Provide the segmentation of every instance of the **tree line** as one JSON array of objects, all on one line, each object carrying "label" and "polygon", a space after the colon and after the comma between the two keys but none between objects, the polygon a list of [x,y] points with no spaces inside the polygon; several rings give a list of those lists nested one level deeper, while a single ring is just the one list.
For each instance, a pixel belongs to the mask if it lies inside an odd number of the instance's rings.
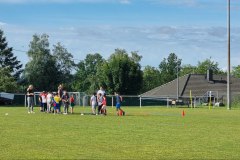
[{"label": "tree line", "polygon": [[[124,49],[117,49],[106,59],[103,58],[100,53],[87,54],[85,59],[75,62],[74,56],[65,48],[63,44],[59,43],[52,45],[52,51],[49,41],[49,36],[46,34],[35,34],[29,44],[29,48],[26,54],[28,55],[29,60],[24,68],[13,52],[13,48],[8,46],[7,40],[2,30],[0,30],[0,72],[1,76],[0,81],[0,91],[9,92],[24,92],[27,85],[32,84],[35,86],[35,90],[42,91],[55,91],[59,84],[63,84],[68,91],[79,91],[89,93],[89,94],[97,90],[102,85],[110,95],[115,91],[128,95],[134,95],[142,93],[173,80],[177,77],[177,73],[181,76],[192,73],[205,74],[208,68],[213,68],[215,74],[227,74],[219,68],[219,64],[210,58],[200,62],[195,66],[189,64],[185,65],[182,65],[182,59],[179,59],[175,53],[170,53],[168,57],[159,62],[159,67],[146,66],[142,67],[140,63],[143,57],[136,50],[129,53]],[[237,77],[240,77],[240,65],[233,68],[232,74]]]}]

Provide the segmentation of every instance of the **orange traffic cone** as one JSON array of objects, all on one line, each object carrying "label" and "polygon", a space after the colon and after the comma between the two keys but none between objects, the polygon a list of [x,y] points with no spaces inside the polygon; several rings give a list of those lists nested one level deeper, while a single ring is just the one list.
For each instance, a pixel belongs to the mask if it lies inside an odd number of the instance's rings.
[{"label": "orange traffic cone", "polygon": [[185,111],[183,109],[182,113],[182,117],[186,116],[185,115]]}]

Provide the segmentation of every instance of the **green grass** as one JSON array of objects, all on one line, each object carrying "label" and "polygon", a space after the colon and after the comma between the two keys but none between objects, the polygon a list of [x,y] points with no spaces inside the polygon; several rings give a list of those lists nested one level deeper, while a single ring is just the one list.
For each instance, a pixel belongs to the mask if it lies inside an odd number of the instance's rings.
[{"label": "green grass", "polygon": [[[140,108],[135,107],[131,108],[124,108],[128,114],[124,117],[119,117],[115,116],[115,110],[111,108],[108,109],[109,116],[98,116],[86,115],[82,116],[78,113],[84,108],[76,107],[76,114],[72,115],[56,115],[41,113],[35,108],[36,113],[28,115],[25,107],[0,107],[0,159],[240,159],[240,110],[228,110],[225,108],[217,108],[209,110],[207,108],[188,109],[184,108],[186,115],[182,117],[183,108],[148,107]],[[90,112],[90,108],[85,108],[84,112]]]}]

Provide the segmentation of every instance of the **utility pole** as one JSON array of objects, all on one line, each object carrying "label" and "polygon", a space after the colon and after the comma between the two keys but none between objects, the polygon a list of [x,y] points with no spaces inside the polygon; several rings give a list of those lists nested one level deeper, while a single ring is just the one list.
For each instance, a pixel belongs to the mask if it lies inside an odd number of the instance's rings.
[{"label": "utility pole", "polygon": [[231,88],[230,83],[231,79],[230,78],[231,66],[230,59],[231,47],[230,42],[231,44],[231,32],[230,27],[231,27],[230,23],[231,25],[230,21],[231,23],[230,14],[231,12],[230,11],[231,5],[230,0],[227,0],[228,5],[227,9],[228,7],[227,12],[227,24],[228,40],[228,62],[227,77],[227,109],[230,110],[231,108]]}]

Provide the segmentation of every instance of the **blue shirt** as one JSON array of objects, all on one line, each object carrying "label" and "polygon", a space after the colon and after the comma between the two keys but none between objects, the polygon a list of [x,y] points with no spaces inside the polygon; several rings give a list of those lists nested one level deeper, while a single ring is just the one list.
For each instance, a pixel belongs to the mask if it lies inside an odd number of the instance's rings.
[{"label": "blue shirt", "polygon": [[116,97],[116,103],[120,103],[121,102],[121,98],[118,94]]}]

